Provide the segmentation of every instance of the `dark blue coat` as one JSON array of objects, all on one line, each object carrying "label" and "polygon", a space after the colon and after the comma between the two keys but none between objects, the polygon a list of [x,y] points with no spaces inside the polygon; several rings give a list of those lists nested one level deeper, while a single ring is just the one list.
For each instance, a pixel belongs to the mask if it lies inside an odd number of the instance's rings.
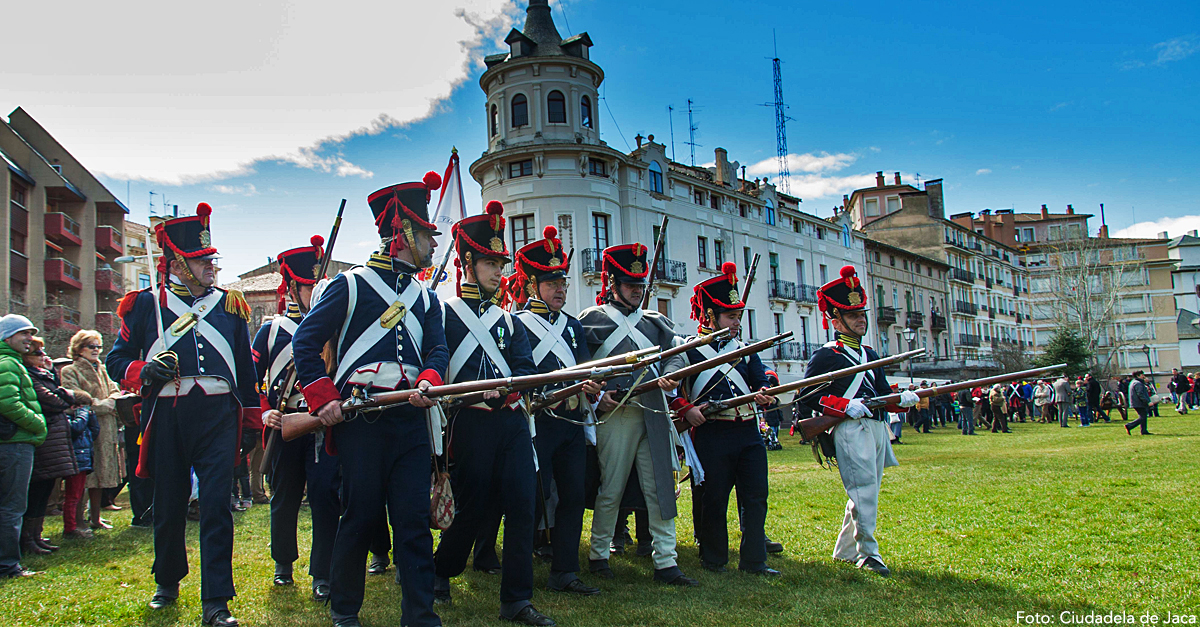
[{"label": "dark blue coat", "polygon": [[70,421],[72,434],[72,445],[79,472],[89,473],[93,471],[93,444],[100,432],[100,428],[96,414],[90,407],[85,406],[73,409],[67,414]]},{"label": "dark blue coat", "polygon": [[[330,282],[301,323],[292,341],[298,380],[304,391],[310,410],[314,412],[329,401],[349,397],[351,389],[346,383],[356,368],[373,363],[398,363],[419,367],[420,375],[411,385],[425,379],[438,386],[443,382],[448,362],[448,354],[442,321],[442,310],[435,292],[426,289],[427,301],[419,298],[406,314],[420,320],[423,333],[422,346],[414,346],[407,336],[403,321],[399,322],[369,349],[351,363],[335,383],[327,373],[321,352],[327,340],[345,337],[337,349],[339,365],[358,337],[371,326],[380,324],[380,318],[392,303],[386,302],[361,278],[355,278],[357,298],[352,312],[347,316],[350,298],[349,285],[350,276],[342,272]],[[412,280],[412,267],[379,254],[373,254],[364,271],[376,273],[385,284],[401,295]]]},{"label": "dark blue coat", "polygon": [[[532,359],[531,349],[526,329],[512,314],[505,311],[489,329],[492,338],[503,339],[503,346],[500,351],[509,367],[512,376],[526,376],[539,373]],[[486,354],[481,346],[477,346],[466,360],[456,378],[450,373],[448,383],[504,378],[503,374]],[[465,339],[469,333],[466,326],[450,306],[445,306],[445,339],[448,346],[457,348]],[[476,298],[463,298],[463,302],[477,315],[496,305],[489,301],[482,301]],[[494,408],[498,408],[514,399],[510,398],[487,403]]]},{"label": "dark blue coat", "polygon": [[[256,376],[255,380],[261,384],[264,380],[270,367],[278,356],[292,341],[292,335],[283,324],[279,326],[273,343],[269,341],[273,324],[278,325],[278,321],[273,320],[261,325],[252,342],[252,351]],[[261,391],[265,397],[269,407],[276,409],[279,405],[279,390],[285,383],[292,369],[286,365],[276,374],[274,380],[265,382],[266,388]],[[298,325],[303,319],[303,315],[295,303],[289,303],[285,318]]]},{"label": "dark blue coat", "polygon": [[[846,351],[855,350],[833,341],[814,352],[809,362],[804,376],[806,378],[860,364],[849,356]],[[892,390],[882,367],[866,372],[861,385],[854,398],[864,399],[891,394]],[[843,396],[855,377],[847,376],[835,380],[822,390],[808,397],[804,403],[819,415],[824,411],[820,404],[820,399],[825,396]],[[868,361],[878,360],[879,356],[871,347],[863,346]],[[896,411],[896,408],[875,409],[875,418],[886,421],[886,411]],[[809,388],[798,391],[800,395],[807,393]]]},{"label": "dark blue coat", "polygon": [[[697,398],[687,398],[694,405],[714,401],[728,399],[748,393],[752,393],[770,385],[765,367],[757,353],[742,357],[733,364],[733,369],[740,373],[749,389],[743,391],[736,389],[728,377],[721,374],[729,369],[731,364],[724,364],[716,367],[719,374],[711,378]],[[703,362],[705,358],[696,348],[686,352],[689,365]],[[683,393],[690,395],[694,383],[700,374],[687,379],[681,386]],[[722,343],[710,345],[719,353],[731,340],[726,340]],[[694,339],[693,335],[685,339],[685,342]]]},{"label": "dark blue coat", "polygon": [[[567,320],[562,336],[567,346],[571,348],[576,364],[586,362],[592,359],[582,324],[575,318],[564,312],[551,312],[531,300],[527,305],[527,309],[530,313],[515,316],[519,321],[523,316],[536,315],[546,320],[551,324],[556,324],[560,316],[566,316]],[[536,366],[537,373],[549,373],[567,367],[554,351],[550,351]],[[553,409],[557,415],[583,423],[586,413],[582,403],[574,410],[569,410],[565,400]],[[545,386],[539,390],[543,393],[570,386],[574,382],[564,382]],[[539,341],[537,335],[526,327],[531,354]]]}]

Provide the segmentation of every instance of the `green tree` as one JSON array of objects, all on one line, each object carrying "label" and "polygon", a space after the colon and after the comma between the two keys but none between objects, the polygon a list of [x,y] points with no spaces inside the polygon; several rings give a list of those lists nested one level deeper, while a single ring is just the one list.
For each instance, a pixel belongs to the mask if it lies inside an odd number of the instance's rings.
[{"label": "green tree", "polygon": [[1065,326],[1057,326],[1044,352],[1035,359],[1035,366],[1042,367],[1063,363],[1067,365],[1065,374],[1072,375],[1080,375],[1088,371],[1088,363],[1093,353],[1087,348],[1087,343],[1075,329]]}]

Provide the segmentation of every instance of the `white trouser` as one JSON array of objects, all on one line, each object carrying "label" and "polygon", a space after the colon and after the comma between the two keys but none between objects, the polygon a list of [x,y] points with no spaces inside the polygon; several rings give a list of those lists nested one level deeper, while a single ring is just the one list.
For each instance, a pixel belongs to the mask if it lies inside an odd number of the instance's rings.
[{"label": "white trouser", "polygon": [[601,475],[601,481],[594,508],[589,560],[605,560],[609,558],[611,544],[622,498],[631,470],[636,462],[639,481],[646,502],[655,570],[677,565],[675,519],[665,520],[661,517],[650,449],[641,409],[623,407],[607,417],[606,422],[596,427],[598,461]]},{"label": "white trouser", "polygon": [[860,564],[867,558],[872,556],[882,562],[875,533],[880,485],[885,467],[898,465],[890,446],[888,424],[870,419],[845,420],[833,431],[838,469],[848,497],[842,528],[835,545],[833,558]]}]

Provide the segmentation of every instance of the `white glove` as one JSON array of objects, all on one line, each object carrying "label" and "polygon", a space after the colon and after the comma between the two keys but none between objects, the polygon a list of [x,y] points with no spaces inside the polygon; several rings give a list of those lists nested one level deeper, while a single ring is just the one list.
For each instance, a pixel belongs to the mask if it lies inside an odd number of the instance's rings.
[{"label": "white glove", "polygon": [[845,414],[852,419],[859,419],[872,415],[872,411],[859,399],[853,399],[846,405]]},{"label": "white glove", "polygon": [[916,406],[920,399],[920,398],[916,392],[905,390],[900,392],[900,398],[899,407],[908,408]]}]

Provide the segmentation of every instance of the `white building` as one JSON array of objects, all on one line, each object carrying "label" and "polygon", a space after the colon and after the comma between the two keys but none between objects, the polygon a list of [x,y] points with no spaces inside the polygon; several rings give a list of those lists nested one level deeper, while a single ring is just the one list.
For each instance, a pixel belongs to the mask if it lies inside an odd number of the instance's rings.
[{"label": "white building", "polygon": [[795,341],[776,349],[773,361],[782,378],[795,378],[802,373],[808,354],[827,339],[815,301],[816,287],[832,278],[848,262],[863,270],[863,241],[847,226],[839,226],[800,211],[800,199],[783,194],[765,180],[739,178],[740,164],[728,161],[726,150],[717,147],[714,167],[702,168],[671,162],[653,136],[637,139],[637,148],[626,155],[602,141],[597,105],[603,70],[589,59],[590,38],[585,32],[564,41],[557,32],[545,0],[532,0],[523,30],[512,30],[506,39],[511,51],[484,58],[488,68],[479,80],[486,97],[489,139],[487,151],[469,167],[470,174],[482,186],[483,201],[498,200],[504,203],[514,249],[540,237],[544,225],[555,224],[565,247],[574,253],[568,311],[577,312],[592,304],[600,288],[600,250],[614,244],[640,242],[652,248],[663,216],[670,216],[663,259],[655,271],[655,308],[672,318],[683,333],[695,328],[689,320],[691,285],[716,275],[723,261],[734,260],[743,275],[755,253],[762,255],[743,326],[746,339],[761,339],[777,332],[793,331]]}]

